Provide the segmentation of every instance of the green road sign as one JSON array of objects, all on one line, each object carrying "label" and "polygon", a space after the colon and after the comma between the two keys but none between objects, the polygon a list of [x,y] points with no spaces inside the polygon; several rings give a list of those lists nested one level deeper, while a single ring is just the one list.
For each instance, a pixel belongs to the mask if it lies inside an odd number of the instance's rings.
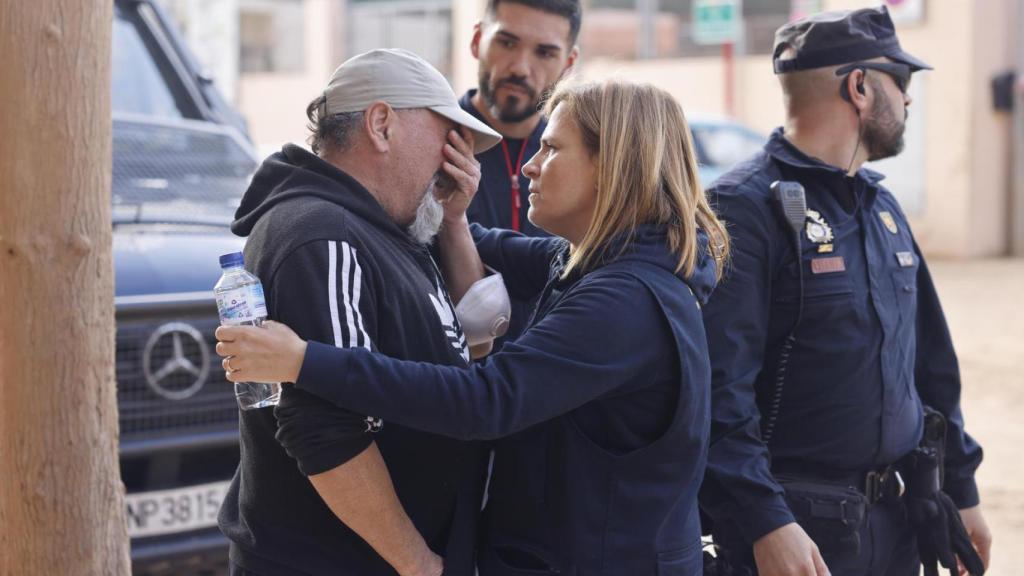
[{"label": "green road sign", "polygon": [[742,31],[741,23],[742,15],[741,0],[694,0],[692,4],[692,36],[695,43],[705,45],[711,45],[738,42]]}]

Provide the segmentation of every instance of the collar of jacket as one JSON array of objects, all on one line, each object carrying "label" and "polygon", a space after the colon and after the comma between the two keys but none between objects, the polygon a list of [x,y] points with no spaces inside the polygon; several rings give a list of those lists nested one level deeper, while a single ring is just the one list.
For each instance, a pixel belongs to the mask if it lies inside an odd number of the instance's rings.
[{"label": "collar of jacket", "polygon": [[[819,159],[807,155],[785,138],[783,128],[779,127],[773,131],[765,147],[765,151],[777,162],[799,170],[806,170],[815,172],[824,180],[849,178],[846,171],[839,167],[831,165]],[[862,167],[858,170],[853,178],[861,183],[867,193],[864,204],[868,207],[872,204],[880,186],[880,182],[886,177],[882,174],[871,169]]]}]

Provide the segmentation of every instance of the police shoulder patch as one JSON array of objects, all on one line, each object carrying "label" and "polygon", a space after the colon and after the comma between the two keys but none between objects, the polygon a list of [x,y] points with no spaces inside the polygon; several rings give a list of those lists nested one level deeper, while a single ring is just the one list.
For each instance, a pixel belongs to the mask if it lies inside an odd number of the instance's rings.
[{"label": "police shoulder patch", "polygon": [[880,219],[888,231],[893,234],[898,234],[899,229],[895,220],[891,213],[887,211],[880,211],[878,214]]}]

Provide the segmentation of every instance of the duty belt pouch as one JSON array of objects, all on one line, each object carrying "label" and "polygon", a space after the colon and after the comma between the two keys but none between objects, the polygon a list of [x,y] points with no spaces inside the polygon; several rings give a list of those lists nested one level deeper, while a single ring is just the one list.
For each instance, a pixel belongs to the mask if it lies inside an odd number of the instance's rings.
[{"label": "duty belt pouch", "polygon": [[920,448],[934,450],[936,454],[940,489],[944,484],[945,453],[946,447],[947,422],[944,416],[937,411],[927,406],[924,406],[924,428]]},{"label": "duty belt pouch", "polygon": [[776,479],[785,490],[785,500],[800,525],[816,543],[826,562],[852,558],[859,555],[861,548],[860,531],[865,521],[868,505],[866,496],[858,489],[849,485],[776,474]]}]

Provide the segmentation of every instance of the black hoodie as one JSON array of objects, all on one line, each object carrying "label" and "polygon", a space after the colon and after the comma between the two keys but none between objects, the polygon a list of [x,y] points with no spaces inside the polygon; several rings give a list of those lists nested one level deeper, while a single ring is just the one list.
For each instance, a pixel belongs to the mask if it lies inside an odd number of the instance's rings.
[{"label": "black hoodie", "polygon": [[[466,367],[469,351],[438,271],[425,248],[414,243],[358,181],[298,146],[288,145],[262,163],[242,201],[231,230],[248,238],[245,250],[246,268],[262,279],[270,318],[286,323],[304,338],[375,351],[397,358]],[[335,517],[305,478],[340,466],[376,441],[389,470],[402,505],[430,547],[445,558],[447,575],[473,574],[472,557],[482,471],[478,445],[413,430],[345,411],[286,383],[279,407],[240,413],[241,463],[219,517],[221,529],[231,539],[231,561],[260,575],[324,574],[361,576],[395,573],[364,541]]]}]

